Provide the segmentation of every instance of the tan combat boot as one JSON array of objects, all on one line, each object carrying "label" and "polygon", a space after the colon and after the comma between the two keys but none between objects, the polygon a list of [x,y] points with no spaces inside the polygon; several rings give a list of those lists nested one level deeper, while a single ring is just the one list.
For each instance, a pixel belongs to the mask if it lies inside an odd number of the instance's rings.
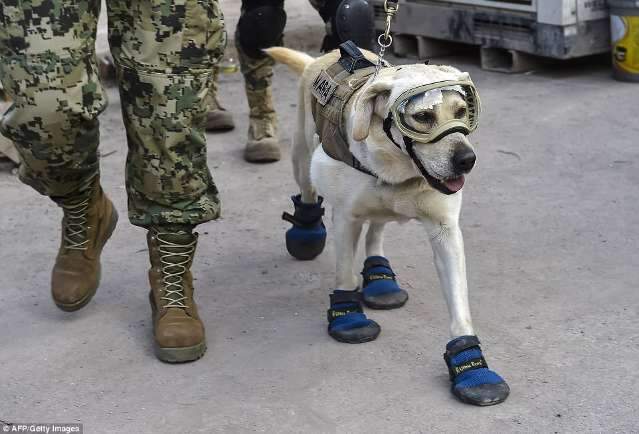
[{"label": "tan combat boot", "polygon": [[257,91],[247,89],[247,96],[250,109],[250,114],[248,135],[248,139],[244,154],[245,161],[256,163],[265,163],[277,161],[281,158],[280,147],[277,132],[277,117],[272,102],[271,87],[269,86],[265,89]]},{"label": "tan combat boot", "polygon": [[207,113],[206,126],[205,124],[206,131],[213,132],[220,132],[229,131],[235,128],[235,126],[232,114],[219,104],[217,97],[213,96],[209,105],[209,112]]},{"label": "tan combat boot", "polygon": [[105,244],[113,233],[119,216],[112,203],[105,195],[99,183],[99,178],[95,179],[91,188],[85,193],[74,198],[66,199],[60,203],[64,213],[62,224],[62,241],[52,273],[51,291],[55,304],[64,311],[75,311],[86,305],[94,295],[99,285],[101,269],[100,262],[100,255]]},{"label": "tan combat boot", "polygon": [[231,113],[221,106],[217,98],[218,91],[219,87],[218,84],[219,68],[213,68],[213,74],[207,98],[207,101],[209,108],[205,125],[206,131],[213,132],[220,132],[232,130],[235,126],[233,118]]},{"label": "tan combat boot", "polygon": [[171,231],[160,228],[152,228],[147,236],[151,266],[148,274],[151,288],[150,299],[153,315],[155,354],[162,361],[172,363],[193,361],[199,359],[206,351],[205,333],[204,326],[198,315],[197,307],[193,298],[193,282],[190,270],[197,243],[197,234],[184,231]]}]

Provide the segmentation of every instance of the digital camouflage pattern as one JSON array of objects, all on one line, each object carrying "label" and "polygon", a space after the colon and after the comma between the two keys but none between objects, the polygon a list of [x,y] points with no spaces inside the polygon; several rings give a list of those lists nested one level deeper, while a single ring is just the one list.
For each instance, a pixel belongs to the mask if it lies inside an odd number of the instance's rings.
[{"label": "digital camouflage pattern", "polygon": [[[207,167],[204,123],[213,67],[222,55],[226,43],[223,16],[216,0],[107,0],[110,29],[109,40],[116,65],[129,152],[127,160],[126,181],[129,200],[129,217],[132,223],[141,226],[168,224],[197,224],[217,217],[220,211],[218,192]],[[14,103],[2,119],[0,131],[15,142],[22,159],[20,178],[38,191],[59,201],[82,192],[99,171],[99,144],[98,116],[106,107],[106,95],[98,77],[94,47],[100,0],[0,0],[0,79]]]},{"label": "digital camouflage pattern", "polygon": [[242,49],[239,43],[239,26],[235,36],[235,44],[238,54],[238,58],[240,62],[240,69],[244,77],[247,100],[249,107],[249,139],[259,140],[265,137],[272,137],[276,136],[277,117],[274,106],[272,96],[272,84],[274,60],[270,57],[265,55],[258,58],[249,57]]},{"label": "digital camouflage pattern", "polygon": [[220,72],[218,67],[214,67],[212,70],[211,83],[209,91],[207,96],[207,100],[209,108],[216,108],[217,103],[216,99],[219,89],[219,74]]},{"label": "digital camouflage pattern", "polygon": [[[248,56],[242,49],[239,43],[239,26],[236,30],[235,42],[241,69],[245,83],[245,89],[250,110],[249,138],[258,140],[265,137],[274,137],[276,133],[277,118],[272,98],[272,83],[274,60],[265,55],[255,58]],[[326,0],[310,0],[311,5],[318,11],[326,5]],[[251,0],[243,0],[241,9],[245,9],[245,3]]]}]

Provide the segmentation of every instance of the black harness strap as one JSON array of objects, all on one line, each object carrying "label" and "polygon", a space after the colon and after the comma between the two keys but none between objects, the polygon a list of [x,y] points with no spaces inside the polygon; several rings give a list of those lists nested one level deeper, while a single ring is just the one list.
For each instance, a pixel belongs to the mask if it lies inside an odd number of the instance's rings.
[{"label": "black harness strap", "polygon": [[[423,178],[427,180],[431,186],[440,189],[440,181],[430,175],[417,155],[414,148],[415,141],[408,136],[402,135],[405,150],[419,171]],[[394,139],[392,135],[391,129],[393,122],[393,116],[390,112],[383,122],[383,129],[390,141],[401,150],[403,148]],[[468,131],[462,127],[458,127],[444,132],[433,140],[433,142],[437,141],[446,136],[455,132],[460,132],[464,134],[468,134]]]},{"label": "black harness strap", "polygon": [[350,152],[348,142],[341,129],[342,115],[341,111],[354,92],[366,83],[367,79],[375,72],[375,64],[366,58],[357,46],[351,41],[346,41],[339,46],[341,56],[337,63],[325,70],[331,78],[340,82],[347,80],[349,84],[340,84],[329,99],[328,102],[337,100],[342,104],[338,113],[334,108],[328,117],[323,111],[320,115],[316,113],[318,103],[313,105],[314,111],[313,115],[317,122],[317,116],[325,117],[318,132],[324,151],[329,157],[342,162],[367,175],[377,177],[372,171],[367,168]]},{"label": "black harness strap", "polygon": [[[337,64],[334,64],[329,70],[342,68],[345,73],[352,74],[359,70],[370,68],[375,66],[372,62],[368,60],[355,44],[351,40],[340,45],[340,52],[341,56]],[[337,147],[325,146],[321,132],[320,134],[320,140],[322,140],[323,148],[327,155],[336,160],[342,161],[357,170],[365,174],[377,178],[377,175],[361,164],[361,163],[348,149],[348,143],[337,127],[338,133],[334,138]],[[391,142],[401,150],[405,151],[412,160],[422,176],[433,186],[439,187],[439,181],[427,172],[422,162],[418,157],[414,149],[414,140],[407,136],[402,135],[404,143],[404,148],[394,140],[391,129],[393,124],[393,116],[390,112],[383,122],[383,130]],[[462,128],[457,128],[450,131],[445,131],[433,141],[439,140],[444,136],[458,131],[466,134],[469,132]],[[373,74],[373,70],[363,78]],[[359,86],[363,85],[365,81],[361,81]],[[336,121],[341,123],[340,119]]]},{"label": "black harness strap", "polygon": [[352,161],[350,165],[355,169],[363,173],[374,177],[377,178],[377,175],[372,172],[362,165],[360,161],[353,155],[352,156]]},{"label": "black harness strap", "polygon": [[[426,170],[421,161],[417,156],[414,149],[414,140],[407,136],[403,135],[402,136],[405,146],[405,150],[416,166],[423,177],[430,182],[430,179],[435,180]],[[397,143],[394,139],[392,135],[391,129],[393,122],[393,117],[391,112],[385,119],[383,123],[383,129],[390,141],[401,150],[402,149],[401,145]]]},{"label": "black harness strap", "polygon": [[390,111],[388,115],[383,122],[383,130],[391,142],[397,147],[401,150],[402,149],[400,145],[395,141],[392,135],[391,129],[393,122],[392,112],[391,114]]},{"label": "black harness strap", "polygon": [[358,47],[350,39],[339,46],[341,56],[338,62],[344,69],[350,73],[352,73],[356,70],[375,66],[375,64],[367,59]]}]

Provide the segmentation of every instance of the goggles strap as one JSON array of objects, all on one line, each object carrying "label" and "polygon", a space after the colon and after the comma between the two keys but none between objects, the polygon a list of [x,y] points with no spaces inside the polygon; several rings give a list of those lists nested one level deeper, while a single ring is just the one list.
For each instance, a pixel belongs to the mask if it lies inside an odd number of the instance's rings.
[{"label": "goggles strap", "polygon": [[[397,147],[401,150],[402,149],[401,145],[397,143],[394,139],[392,135],[391,128],[393,123],[393,119],[392,112],[389,112],[388,116],[387,116],[383,122],[383,130],[391,142]],[[406,137],[404,137],[404,141],[406,141]]]},{"label": "goggles strap", "polygon": [[392,134],[391,129],[393,122],[393,117],[390,111],[383,123],[383,129],[390,141],[401,150],[406,152],[412,160],[418,169],[421,175],[428,181],[433,180],[426,170],[421,161],[417,156],[414,150],[414,141],[410,137],[403,135],[402,136],[404,143],[404,148],[398,143],[394,139]]},{"label": "goggles strap", "polygon": [[424,166],[422,162],[416,154],[414,147],[414,141],[409,137],[403,136],[406,152],[412,160],[415,165],[418,169],[420,173],[427,181],[432,182],[436,181],[427,171]]},{"label": "goggles strap", "polygon": [[438,136],[434,138],[431,142],[436,142],[449,135],[458,132],[467,135],[471,132],[468,128],[460,126],[458,126],[451,129],[444,131]]}]

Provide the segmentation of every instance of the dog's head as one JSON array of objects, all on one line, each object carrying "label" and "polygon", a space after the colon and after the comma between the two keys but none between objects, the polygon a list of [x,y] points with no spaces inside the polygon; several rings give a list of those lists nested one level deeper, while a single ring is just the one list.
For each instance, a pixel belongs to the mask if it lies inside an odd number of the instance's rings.
[{"label": "dog's head", "polygon": [[354,104],[350,123],[352,136],[355,141],[364,143],[369,155],[364,158],[383,181],[398,183],[417,176],[425,176],[430,186],[445,194],[453,194],[463,187],[465,175],[472,170],[476,158],[474,149],[467,136],[474,127],[465,127],[472,116],[476,126],[477,106],[478,100],[468,97],[469,90],[457,85],[428,87],[435,83],[469,82],[469,75],[451,67],[423,65],[408,65],[381,70],[378,76],[365,85]]}]

